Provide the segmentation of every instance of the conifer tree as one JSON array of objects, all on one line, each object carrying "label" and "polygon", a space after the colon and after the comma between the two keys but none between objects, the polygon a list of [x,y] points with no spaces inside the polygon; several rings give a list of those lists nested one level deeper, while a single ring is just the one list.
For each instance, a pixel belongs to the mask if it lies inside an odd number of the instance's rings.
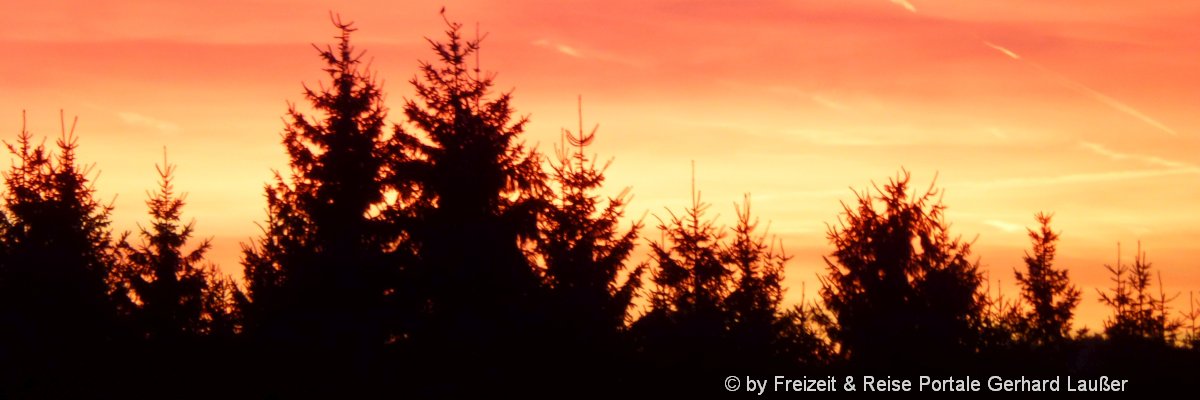
[{"label": "conifer tree", "polygon": [[1180,311],[1181,317],[1180,327],[1183,331],[1182,340],[1183,346],[1197,353],[1200,353],[1200,299],[1197,299],[1194,292],[1188,292],[1188,304],[1186,313]]},{"label": "conifer tree", "polygon": [[559,333],[573,350],[594,352],[591,358],[609,356],[616,350],[618,335],[625,331],[627,314],[630,310],[636,290],[640,287],[644,264],[630,268],[628,260],[635,246],[641,223],[636,221],[625,232],[620,229],[625,206],[629,200],[628,189],[604,201],[595,193],[602,187],[608,163],[599,168],[585,153],[585,149],[595,139],[596,127],[589,133],[584,133],[580,106],[580,126],[576,133],[563,129],[563,142],[557,150],[557,160],[551,163],[551,177],[556,189],[542,219],[538,251],[544,264],[545,279],[550,291],[549,303],[555,306],[552,316],[564,329]]},{"label": "conifer tree", "polygon": [[[315,89],[305,85],[304,94],[312,109],[310,117],[294,104],[289,106],[282,141],[290,160],[290,173],[286,179],[278,172],[273,183],[266,187],[267,217],[262,236],[242,249],[248,290],[248,301],[243,302],[247,333],[257,341],[280,352],[278,362],[301,373],[327,373],[350,378],[373,370],[381,349],[391,336],[390,296],[395,296],[395,277],[400,266],[390,254],[401,245],[398,232],[388,224],[386,215],[404,194],[395,192],[388,163],[404,161],[394,136],[385,133],[386,110],[381,89],[350,42],[353,25],[333,19],[339,31],[337,47],[315,47],[325,63],[330,82]],[[323,382],[298,376],[305,385],[318,385]]]},{"label": "conifer tree", "polygon": [[173,182],[175,166],[167,163],[165,152],[163,163],[155,166],[159,179],[157,191],[147,191],[149,226],[139,226],[140,243],[134,244],[123,237],[118,246],[121,258],[117,270],[120,286],[126,295],[124,299],[131,333],[139,339],[128,347],[126,358],[129,363],[124,372],[142,377],[146,382],[135,387],[124,388],[123,394],[131,396],[163,396],[191,383],[195,376],[226,365],[233,351],[226,347],[232,344],[239,325],[234,308],[235,297],[240,295],[231,279],[204,258],[211,247],[211,239],[205,239],[194,242],[195,221],[181,222],[187,194],[176,194]]},{"label": "conifer tree", "polygon": [[997,288],[993,291],[990,287],[990,283],[985,290],[986,296],[984,300],[980,330],[980,344],[981,352],[992,358],[992,362],[998,367],[1010,367],[1022,363],[1028,354],[1015,352],[1015,350],[1035,350],[1031,341],[1025,339],[1031,331],[1027,307],[1021,296],[1011,299],[1005,297],[997,280]]},{"label": "conifer tree", "polygon": [[749,194],[741,205],[735,204],[737,222],[729,238],[727,232],[705,216],[709,205],[700,201],[700,195],[693,191],[692,204],[681,215],[667,210],[671,218],[658,224],[664,239],[650,242],[653,263],[650,308],[633,326],[637,347],[652,370],[666,370],[686,376],[707,376],[723,370],[758,371],[816,365],[828,360],[828,347],[818,322],[824,317],[813,309],[802,304],[788,309],[782,309],[784,290],[782,286],[784,266],[790,258],[783,253],[781,244],[768,243],[768,233],[758,231],[758,223],[751,213]]},{"label": "conifer tree", "polygon": [[844,355],[861,368],[889,368],[904,365],[911,367],[923,366],[932,370],[961,367],[965,357],[976,348],[984,301],[980,288],[982,278],[976,262],[969,261],[970,244],[951,237],[943,218],[945,207],[932,187],[922,195],[909,195],[909,175],[907,171],[880,189],[876,188],[877,195],[859,194],[857,209],[845,205],[841,224],[829,227],[829,239],[836,249],[826,260],[829,272],[822,280],[822,299],[837,321],[830,328]]},{"label": "conifer tree", "polygon": [[691,205],[680,214],[667,210],[670,219],[660,221],[658,227],[663,239],[650,242],[653,267],[651,274],[650,310],[635,323],[639,344],[652,369],[671,371],[685,375],[691,373],[710,373],[727,364],[732,351],[726,329],[731,318],[724,301],[734,288],[735,269],[725,263],[722,243],[726,233],[704,215],[711,205],[701,202],[700,195],[693,188]]},{"label": "conifer tree", "polygon": [[[478,66],[479,38],[467,40],[461,35],[462,25],[446,20],[446,41],[428,40],[436,56],[436,62],[421,62],[419,75],[411,81],[417,95],[403,107],[410,129],[396,134],[417,154],[413,162],[398,164],[394,169],[419,187],[418,207],[406,230],[415,247],[420,248],[417,273],[409,275],[421,292],[423,318],[417,333],[429,359],[453,371],[471,365],[487,383],[516,384],[498,377],[506,373],[497,367],[518,357],[527,359],[539,344],[546,322],[544,289],[532,258],[538,235],[538,218],[546,203],[545,177],[538,154],[526,148],[519,139],[528,119],[514,116],[511,92],[492,93],[494,75],[483,73]],[[455,382],[443,382],[448,386],[466,390]],[[468,66],[474,57],[475,67]]]},{"label": "conifer tree", "polygon": [[120,246],[128,265],[122,276],[131,296],[139,306],[133,312],[146,337],[155,340],[169,341],[209,334],[230,335],[235,328],[231,313],[232,304],[230,279],[220,273],[216,266],[206,262],[205,255],[211,248],[211,239],[203,239],[190,250],[184,250],[194,233],[194,221],[182,223],[182,211],[186,195],[175,195],[172,179],[175,166],[167,163],[164,154],[164,163],[155,167],[160,178],[158,191],[151,193],[146,203],[151,217],[150,227],[140,227],[141,244],[136,246],[124,241]]},{"label": "conifer tree", "polygon": [[735,269],[738,275],[734,289],[724,300],[724,305],[728,312],[728,324],[734,352],[745,364],[762,364],[766,361],[776,361],[777,356],[783,354],[781,340],[787,324],[785,317],[802,318],[803,309],[792,310],[793,315],[780,308],[784,293],[782,286],[784,266],[790,258],[782,252],[782,245],[768,244],[766,233],[757,233],[758,221],[751,218],[750,197],[747,193],[742,204],[736,207],[737,224],[733,230],[733,238],[723,247],[722,256],[724,262]]},{"label": "conifer tree", "polygon": [[113,271],[117,257],[109,219],[112,207],[97,200],[88,168],[81,168],[76,159],[78,139],[74,132],[75,122],[68,128],[63,120],[63,133],[55,142],[56,152],[35,143],[32,134],[23,127],[15,144],[6,144],[16,161],[5,175],[4,229],[0,242],[4,254],[0,266],[0,323],[0,350],[6,363],[20,368],[8,371],[4,378],[17,380],[12,389],[40,385],[23,378],[44,379],[40,383],[58,391],[105,376],[106,351],[119,334],[117,292]]},{"label": "conifer tree", "polygon": [[779,326],[778,336],[773,344],[774,357],[781,365],[819,370],[827,368],[836,362],[835,351],[827,329],[832,323],[827,312],[815,301],[804,301],[783,310],[778,322]]},{"label": "conifer tree", "polygon": [[1148,260],[1139,243],[1132,264],[1121,264],[1118,245],[1118,260],[1115,266],[1106,264],[1105,268],[1110,272],[1114,287],[1107,292],[1097,289],[1101,302],[1113,309],[1113,314],[1104,321],[1105,334],[1112,340],[1123,342],[1134,341],[1174,345],[1175,336],[1182,325],[1177,319],[1171,318],[1168,304],[1174,297],[1169,298],[1160,290],[1160,295],[1156,298],[1150,288],[1152,283],[1151,264]]},{"label": "conifer tree", "polygon": [[1041,226],[1037,230],[1029,229],[1028,233],[1033,243],[1031,252],[1027,252],[1024,257],[1025,271],[1015,270],[1016,279],[1021,287],[1021,294],[1023,301],[1031,307],[1024,315],[1027,325],[1026,339],[1036,346],[1042,346],[1055,344],[1070,336],[1072,314],[1080,299],[1080,291],[1070,281],[1067,270],[1054,268],[1056,244],[1060,234],[1054,232],[1050,226],[1052,215],[1039,213],[1034,216]]}]

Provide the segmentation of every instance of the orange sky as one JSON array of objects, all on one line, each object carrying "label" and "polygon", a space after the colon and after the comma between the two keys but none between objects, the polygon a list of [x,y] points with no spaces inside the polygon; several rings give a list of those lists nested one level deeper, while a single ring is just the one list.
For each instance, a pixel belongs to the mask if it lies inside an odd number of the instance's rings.
[{"label": "orange sky", "polygon": [[[515,106],[532,119],[525,139],[549,151],[562,126],[575,126],[575,96],[584,96],[585,121],[602,125],[594,151],[616,160],[607,174],[611,193],[630,185],[635,195],[630,216],[684,206],[688,200],[690,160],[697,161],[697,185],[726,224],[743,192],[753,193],[755,209],[796,257],[788,269],[789,299],[798,300],[802,281],[812,298],[828,246],[824,232],[855,189],[886,180],[904,166],[913,173],[915,186],[926,187],[936,172],[954,232],[973,239],[981,262],[1013,297],[1012,272],[1028,242],[1024,232],[1038,210],[1054,212],[1060,230],[1059,263],[1085,291],[1077,322],[1097,329],[1107,310],[1097,304],[1095,288],[1107,284],[1102,265],[1114,261],[1118,241],[1128,256],[1139,239],[1172,293],[1200,289],[1200,116],[1200,3],[1172,1],[892,1],[608,1],[446,1],[450,17],[489,32],[483,51],[483,68],[498,72],[500,88],[515,88]],[[215,237],[214,261],[238,275],[238,245],[258,233],[254,223],[263,219],[262,184],[287,163],[278,138],[287,101],[300,101],[301,83],[317,83],[322,65],[309,44],[333,41],[328,12],[334,10],[360,28],[355,40],[383,80],[395,122],[419,60],[431,58],[422,37],[441,37],[440,2],[216,1],[188,4],[132,1],[28,2],[0,13],[0,124],[9,142],[19,132],[23,108],[35,135],[56,135],[59,109],[80,117],[81,157],[102,172],[96,185],[104,199],[116,197],[115,223],[122,231],[145,219],[145,190],[153,188],[163,145],[178,168],[177,188],[189,192],[187,215],[197,219],[199,235]]]}]

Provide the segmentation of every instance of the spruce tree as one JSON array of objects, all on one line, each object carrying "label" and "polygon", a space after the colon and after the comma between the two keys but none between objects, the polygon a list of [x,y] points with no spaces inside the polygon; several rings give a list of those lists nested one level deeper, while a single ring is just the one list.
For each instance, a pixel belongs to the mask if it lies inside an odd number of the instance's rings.
[{"label": "spruce tree", "polygon": [[394,136],[385,132],[386,109],[379,84],[361,62],[362,55],[349,43],[353,24],[333,20],[340,32],[337,46],[315,47],[325,63],[330,82],[315,89],[305,85],[304,96],[312,108],[310,117],[294,104],[289,106],[282,141],[289,157],[290,171],[286,179],[278,172],[273,183],[266,186],[267,218],[261,237],[242,248],[249,300],[243,303],[247,334],[269,353],[268,368],[285,369],[300,374],[288,377],[304,385],[293,390],[320,384],[333,391],[338,379],[358,379],[377,370],[381,348],[392,338],[391,297],[396,295],[395,277],[401,266],[391,259],[391,252],[400,246],[398,233],[386,222],[387,214],[404,195],[394,196],[389,164],[403,159]]},{"label": "spruce tree", "polygon": [[[160,180],[156,191],[147,191],[149,226],[139,226],[140,243],[134,245],[124,238],[118,244],[121,257],[118,267],[119,286],[125,291],[131,332],[140,339],[131,343],[126,373],[144,377],[144,384],[126,388],[123,393],[130,396],[167,396],[192,383],[195,376],[226,365],[228,357],[237,353],[226,347],[232,344],[239,322],[235,317],[234,298],[239,295],[231,279],[204,258],[211,247],[211,239],[203,239],[191,244],[195,229],[195,221],[181,222],[186,194],[176,194],[173,182],[175,166],[168,163],[164,152],[163,164],[155,166]],[[193,389],[194,393],[213,393],[206,390]]]},{"label": "spruce tree", "polygon": [[477,67],[480,39],[464,39],[461,24],[446,21],[446,41],[429,40],[437,61],[420,63],[420,74],[411,81],[417,96],[407,100],[404,109],[410,129],[396,133],[418,153],[414,162],[398,164],[396,171],[416,183],[420,197],[406,232],[420,252],[417,273],[410,274],[423,302],[417,335],[426,358],[442,372],[421,371],[448,380],[437,384],[458,390],[472,390],[449,380],[449,372],[469,368],[483,381],[499,385],[516,383],[501,376],[518,373],[501,367],[516,358],[532,358],[542,345],[546,322],[544,289],[532,258],[538,235],[537,225],[540,212],[545,209],[546,185],[539,154],[526,148],[519,139],[528,119],[514,116],[511,92],[492,93],[494,75],[484,73]]},{"label": "spruce tree", "polygon": [[658,226],[662,239],[650,242],[653,267],[651,271],[650,310],[635,323],[636,336],[650,369],[681,374],[680,378],[714,373],[722,366],[727,366],[732,350],[726,329],[731,317],[725,303],[726,298],[734,289],[735,269],[725,263],[722,242],[726,233],[705,215],[711,205],[701,202],[700,194],[692,189],[692,204],[679,214],[667,209],[669,219],[661,219]]},{"label": "spruce tree", "polygon": [[668,210],[669,219],[659,221],[662,240],[650,242],[653,265],[648,312],[634,323],[632,331],[645,366],[652,371],[669,371],[676,378],[714,377],[723,372],[763,373],[802,366],[815,366],[828,360],[828,347],[818,322],[824,318],[812,308],[800,304],[787,309],[782,308],[784,267],[790,258],[782,252],[782,243],[772,243],[767,233],[759,231],[757,219],[751,214],[749,194],[743,204],[735,204],[737,222],[730,235],[705,215],[710,206],[693,190],[692,204],[680,214]]},{"label": "spruce tree", "polygon": [[982,278],[976,262],[969,261],[970,244],[951,237],[943,218],[945,207],[932,187],[922,195],[909,194],[909,174],[905,171],[902,175],[892,180],[875,194],[859,193],[857,209],[843,204],[844,212],[840,225],[830,226],[828,237],[836,250],[826,259],[828,274],[822,278],[822,298],[837,322],[830,329],[844,356],[860,368],[926,367],[930,370],[947,370],[963,367],[967,356],[976,349],[984,301],[980,288]]},{"label": "spruce tree", "polygon": [[1130,377],[1131,381],[1140,381],[1157,388],[1183,387],[1192,378],[1200,360],[1194,352],[1188,352],[1179,346],[1178,337],[1184,321],[1172,316],[1169,304],[1175,298],[1167,296],[1163,290],[1160,274],[1157,294],[1150,292],[1154,278],[1152,264],[1139,244],[1131,264],[1122,263],[1119,244],[1117,264],[1104,266],[1109,272],[1114,286],[1107,291],[1098,290],[1100,302],[1112,308],[1112,313],[1104,322],[1104,342],[1092,364],[1094,370]]},{"label": "spruce tree", "polygon": [[1104,321],[1104,330],[1109,339],[1124,343],[1137,342],[1173,345],[1178,331],[1182,324],[1179,320],[1171,317],[1168,304],[1175,297],[1168,297],[1162,292],[1160,275],[1160,292],[1158,298],[1151,292],[1152,278],[1151,271],[1153,264],[1149,262],[1139,242],[1132,264],[1121,264],[1118,244],[1118,259],[1115,266],[1105,264],[1105,268],[1110,272],[1114,287],[1107,291],[1097,290],[1102,303],[1112,308],[1112,315]]},{"label": "spruce tree", "polygon": [[195,221],[181,222],[186,195],[176,195],[172,181],[175,166],[167,163],[164,154],[164,163],[155,167],[159,177],[158,191],[149,194],[147,202],[151,219],[149,227],[140,227],[141,244],[120,243],[127,265],[122,277],[131,296],[137,304],[134,316],[144,335],[152,340],[169,341],[209,334],[230,335],[235,328],[231,320],[232,284],[229,278],[221,274],[218,268],[205,260],[205,253],[211,249],[211,239],[200,240],[191,250],[184,250],[194,233]]},{"label": "spruce tree", "polygon": [[1041,226],[1037,230],[1029,229],[1028,234],[1032,241],[1032,250],[1024,255],[1025,271],[1015,270],[1015,277],[1021,287],[1021,295],[1025,303],[1030,306],[1024,317],[1027,322],[1027,330],[1026,339],[1036,346],[1043,346],[1056,344],[1069,337],[1073,312],[1080,300],[1080,291],[1070,281],[1067,270],[1054,268],[1056,244],[1060,234],[1054,232],[1050,226],[1052,215],[1039,213],[1034,216]]},{"label": "spruce tree", "polygon": [[112,207],[97,200],[88,168],[81,167],[76,158],[78,139],[74,132],[75,122],[68,128],[63,120],[63,133],[55,142],[56,152],[35,143],[32,134],[23,128],[15,144],[5,143],[16,161],[5,175],[4,230],[0,242],[4,256],[0,264],[0,322],[0,350],[7,370],[4,379],[16,381],[4,386],[15,390],[35,388],[50,390],[34,397],[59,397],[77,387],[103,382],[115,360],[105,353],[119,337],[117,287],[113,272],[117,257],[109,219]]},{"label": "spruce tree", "polygon": [[733,352],[744,366],[754,366],[765,367],[773,364],[777,366],[781,363],[781,356],[791,353],[785,347],[784,334],[792,329],[790,318],[803,319],[803,309],[785,310],[781,309],[784,293],[782,286],[785,265],[790,258],[783,252],[782,243],[770,243],[766,232],[758,233],[758,221],[751,216],[750,196],[746,194],[743,204],[736,206],[737,223],[733,230],[733,236],[722,250],[723,261],[737,271],[736,285],[723,302],[728,314],[728,330],[732,340]]},{"label": "spruce tree", "polygon": [[538,250],[544,265],[544,274],[553,310],[551,316],[559,325],[557,333],[570,354],[587,354],[585,362],[598,362],[597,358],[609,359],[620,350],[619,340],[626,327],[626,321],[636,290],[640,287],[644,265],[630,266],[628,260],[635,247],[641,223],[636,221],[626,231],[620,228],[625,207],[629,200],[628,189],[603,201],[597,193],[604,183],[604,172],[609,164],[599,167],[586,155],[585,149],[595,139],[596,127],[586,134],[583,129],[581,104],[578,131],[563,130],[563,141],[557,151],[557,159],[550,164],[554,192],[542,219]]}]

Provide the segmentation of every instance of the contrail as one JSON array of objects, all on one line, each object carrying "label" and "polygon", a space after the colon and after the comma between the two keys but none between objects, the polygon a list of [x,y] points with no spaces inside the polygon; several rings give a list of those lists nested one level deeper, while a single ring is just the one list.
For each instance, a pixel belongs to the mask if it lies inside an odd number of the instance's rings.
[{"label": "contrail", "polygon": [[1022,61],[1034,67],[1044,74],[1052,78],[1062,85],[1089,96],[1105,105],[1139,119],[1147,124],[1174,136],[1178,136],[1178,132],[1155,119],[1116,99],[1095,90],[1083,84],[1025,58],[1006,48],[984,40],[983,44],[1002,53],[1015,60]]},{"label": "contrail", "polygon": [[992,43],[987,41],[983,41],[984,44],[998,51],[999,51],[1013,59],[1019,60],[1022,58],[1018,54],[1006,48]]},{"label": "contrail", "polygon": [[906,0],[888,0],[892,3],[899,5],[903,7],[907,10],[913,13],[917,12],[916,8],[909,2]]},{"label": "contrail", "polygon": [[[1030,60],[1022,58],[1019,54],[1007,48],[979,38],[983,44],[1017,61],[1023,61],[1034,67],[1055,80],[1060,84],[1086,95],[1116,110],[1137,118],[1147,124],[1173,136],[1178,136],[1178,132],[1157,120],[1118,100],[1095,90],[1087,86]],[[892,3],[899,5],[911,12],[916,13],[916,8],[907,0],[888,0]]]},{"label": "contrail", "polygon": [[1079,146],[1099,155],[1115,160],[1134,160],[1145,163],[1170,168],[1188,168],[1197,169],[1197,166],[1190,164],[1162,158],[1159,157],[1128,153],[1123,153],[1111,150],[1097,143],[1080,141]]},{"label": "contrail", "polygon": [[1138,180],[1156,177],[1180,175],[1200,175],[1200,167],[1186,167],[1184,168],[1173,168],[1130,170],[1090,173],[1084,173],[1026,178],[1011,178],[987,182],[978,182],[962,185],[967,188],[980,189],[994,189],[1045,186],[1058,186],[1068,184],[1104,182],[1127,180]]}]

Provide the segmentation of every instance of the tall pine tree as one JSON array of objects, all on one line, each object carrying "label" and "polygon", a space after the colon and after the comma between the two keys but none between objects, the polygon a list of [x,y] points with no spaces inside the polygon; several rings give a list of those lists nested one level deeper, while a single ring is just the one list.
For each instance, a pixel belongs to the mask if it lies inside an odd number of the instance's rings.
[{"label": "tall pine tree", "polygon": [[1124,343],[1137,342],[1173,345],[1176,333],[1183,324],[1170,316],[1168,304],[1174,297],[1169,298],[1162,292],[1160,275],[1160,295],[1156,297],[1151,291],[1153,277],[1151,271],[1153,265],[1149,261],[1139,242],[1132,264],[1121,264],[1119,244],[1117,266],[1105,265],[1111,276],[1114,287],[1107,291],[1097,290],[1100,297],[1100,302],[1112,308],[1113,314],[1103,322],[1105,334],[1112,340]]},{"label": "tall pine tree", "polygon": [[787,335],[797,327],[789,325],[804,317],[802,307],[790,311],[781,309],[784,293],[782,286],[785,265],[790,258],[783,251],[781,243],[770,243],[766,232],[758,233],[758,221],[751,216],[750,195],[746,194],[742,204],[736,207],[737,224],[733,229],[733,236],[722,252],[724,261],[737,270],[736,286],[723,302],[728,312],[728,329],[737,363],[743,367],[777,367],[796,360],[783,360],[797,350],[786,348],[795,345]]},{"label": "tall pine tree", "polygon": [[670,218],[660,222],[659,229],[664,238],[650,243],[653,263],[649,311],[634,323],[632,332],[648,372],[657,377],[665,371],[680,379],[692,377],[715,377],[723,372],[735,371],[755,373],[794,367],[813,362],[824,353],[823,339],[814,329],[816,316],[807,308],[800,306],[787,310],[781,308],[784,292],[782,283],[785,264],[789,259],[775,243],[769,243],[767,233],[758,231],[758,223],[751,213],[749,194],[741,205],[735,204],[737,220],[732,237],[705,215],[710,205],[700,201],[700,195],[693,190],[692,205],[680,214],[668,211]]},{"label": "tall pine tree", "polygon": [[[261,238],[243,248],[249,303],[245,304],[246,332],[257,342],[277,352],[268,366],[283,367],[300,375],[289,377],[307,385],[325,385],[329,378],[359,379],[376,368],[380,350],[391,337],[389,296],[395,295],[395,278],[399,265],[389,259],[400,237],[386,222],[386,214],[395,204],[388,164],[403,158],[393,136],[385,133],[386,110],[379,85],[360,61],[362,56],[350,43],[352,24],[333,20],[339,31],[337,47],[317,48],[331,82],[316,89],[305,86],[304,94],[312,108],[312,118],[291,104],[282,141],[291,162],[288,179],[276,172],[275,182],[266,187],[268,217]],[[320,377],[305,374],[329,374]]]},{"label": "tall pine tree", "polygon": [[134,316],[143,334],[150,339],[166,341],[211,334],[228,336],[233,333],[232,297],[230,278],[222,275],[217,267],[207,262],[204,255],[211,249],[211,239],[200,240],[191,250],[184,250],[194,233],[194,221],[181,222],[186,195],[176,195],[172,180],[175,166],[167,163],[164,153],[164,163],[155,167],[159,177],[159,186],[146,202],[151,219],[149,227],[140,227],[141,244],[120,243],[127,266],[121,277],[137,307],[134,311]]},{"label": "tall pine tree", "polygon": [[976,349],[984,302],[980,287],[982,279],[976,262],[969,261],[970,244],[950,237],[947,224],[943,220],[945,207],[932,187],[924,194],[914,196],[909,193],[909,174],[905,172],[877,191],[877,195],[859,194],[857,208],[845,205],[842,223],[829,228],[829,238],[836,250],[827,258],[828,274],[823,277],[821,294],[826,306],[837,320],[830,332],[840,345],[843,355],[862,368],[924,367],[930,370],[949,370],[964,367],[968,356]]},{"label": "tall pine tree", "polygon": [[1114,286],[1107,291],[1097,289],[1101,303],[1112,308],[1112,314],[1103,321],[1105,339],[1093,367],[1095,371],[1129,376],[1132,381],[1152,382],[1157,387],[1177,387],[1183,390],[1194,376],[1194,372],[1200,365],[1200,359],[1195,352],[1188,352],[1179,346],[1178,337],[1183,321],[1171,315],[1170,303],[1176,297],[1167,295],[1162,288],[1161,273],[1158,278],[1158,294],[1152,293],[1153,275],[1152,266],[1139,242],[1132,263],[1122,263],[1119,244],[1116,265],[1105,265]]},{"label": "tall pine tree", "polygon": [[680,214],[668,210],[669,219],[660,219],[659,228],[663,239],[650,242],[653,267],[651,271],[650,310],[637,321],[634,327],[638,346],[652,371],[669,371],[685,376],[713,373],[726,364],[730,356],[730,349],[726,327],[730,315],[723,302],[733,289],[734,270],[723,260],[722,243],[726,233],[705,215],[711,205],[701,202],[699,194],[693,188],[691,205]]},{"label": "tall pine tree", "polygon": [[[446,373],[467,368],[483,381],[495,384],[516,384],[500,377],[516,373],[507,365],[512,359],[529,358],[542,341],[537,338],[545,327],[544,290],[532,259],[540,211],[545,208],[545,178],[539,156],[518,141],[528,119],[514,116],[511,93],[492,94],[493,75],[482,73],[477,65],[481,39],[463,39],[461,24],[447,21],[446,41],[429,40],[438,61],[420,63],[420,75],[412,80],[417,96],[407,101],[404,109],[411,129],[400,133],[404,142],[419,150],[419,161],[396,167],[397,172],[413,178],[420,188],[422,208],[408,231],[420,252],[419,273],[415,275],[426,301],[418,334],[427,353],[425,358]],[[471,391],[452,381],[445,381],[445,387]],[[447,375],[425,371],[448,380]],[[475,58],[476,67],[468,65]]]},{"label": "tall pine tree", "polygon": [[16,143],[6,145],[16,161],[4,175],[6,188],[3,214],[7,223],[0,240],[4,253],[0,265],[0,343],[6,378],[16,381],[4,386],[15,390],[37,388],[52,390],[34,397],[58,397],[75,387],[84,387],[104,381],[112,360],[104,352],[110,349],[119,332],[117,295],[113,271],[117,259],[109,219],[112,207],[97,200],[88,168],[80,168],[76,159],[78,140],[74,133],[75,121],[69,127],[62,121],[63,133],[55,143],[56,152],[34,143],[34,137],[23,127]]},{"label": "tall pine tree", "polygon": [[[561,147],[557,148],[556,159],[550,165],[554,191],[541,222],[541,234],[538,244],[549,294],[550,316],[555,322],[556,343],[562,346],[561,356],[578,367],[598,372],[618,369],[617,363],[626,347],[622,342],[626,328],[627,315],[632,307],[635,292],[641,285],[644,265],[630,266],[629,258],[635,247],[641,223],[636,221],[626,230],[621,229],[622,218],[629,198],[628,189],[603,201],[597,193],[604,183],[604,172],[609,164],[599,167],[586,155],[585,150],[595,139],[596,127],[589,132],[583,131],[582,108],[580,103],[579,129],[574,132],[563,130]],[[578,369],[570,369],[570,373],[577,373]]]},{"label": "tall pine tree", "polygon": [[[119,286],[125,291],[132,331],[140,340],[130,348],[135,357],[126,356],[130,363],[125,372],[146,378],[143,384],[123,389],[122,393],[129,396],[168,396],[193,383],[196,376],[226,365],[229,356],[236,354],[226,346],[231,345],[238,326],[233,300],[240,295],[230,278],[206,260],[205,255],[211,247],[210,238],[191,243],[195,228],[195,222],[181,222],[186,195],[176,194],[173,182],[175,167],[167,162],[165,152],[163,163],[155,166],[160,179],[157,191],[148,191],[149,226],[139,226],[141,241],[136,245],[122,239],[119,248],[122,258],[118,267]],[[191,388],[194,394],[217,392],[212,388]]]},{"label": "tall pine tree", "polygon": [[1027,322],[1026,339],[1036,346],[1060,344],[1064,339],[1069,338],[1073,313],[1080,300],[1080,292],[1070,281],[1067,270],[1054,268],[1054,261],[1059,234],[1054,232],[1050,226],[1052,215],[1039,213],[1034,216],[1040,225],[1037,230],[1029,229],[1028,233],[1032,243],[1032,250],[1024,255],[1026,267],[1024,272],[1018,270],[1014,271],[1016,279],[1020,285],[1022,298],[1031,308],[1026,313],[1024,318]]}]

